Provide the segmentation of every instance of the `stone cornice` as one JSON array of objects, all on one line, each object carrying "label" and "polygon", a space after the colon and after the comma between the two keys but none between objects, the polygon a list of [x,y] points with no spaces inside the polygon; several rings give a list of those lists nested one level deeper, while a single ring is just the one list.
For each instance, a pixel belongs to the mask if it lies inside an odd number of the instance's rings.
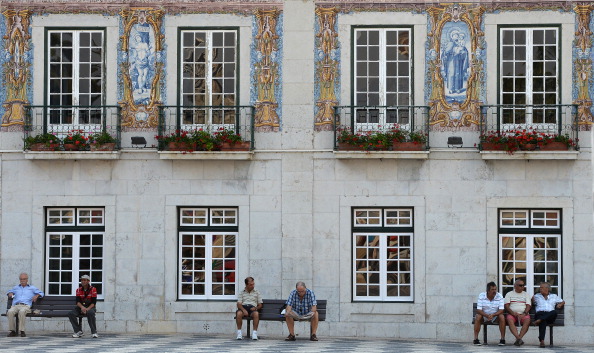
[{"label": "stone cornice", "polygon": [[21,9],[25,8],[35,13],[92,13],[115,14],[125,8],[157,8],[165,10],[169,13],[236,13],[251,14],[257,10],[265,9],[282,9],[283,2],[278,0],[174,0],[167,0],[163,1],[147,0],[124,1],[118,0],[91,0],[75,1],[53,0],[33,0],[29,1],[19,0],[6,0],[0,2],[0,7],[7,9]]}]

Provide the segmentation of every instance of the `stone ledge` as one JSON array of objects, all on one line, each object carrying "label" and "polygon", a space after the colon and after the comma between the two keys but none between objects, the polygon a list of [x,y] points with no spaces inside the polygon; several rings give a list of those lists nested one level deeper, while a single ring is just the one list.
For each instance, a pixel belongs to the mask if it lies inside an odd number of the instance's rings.
[{"label": "stone ledge", "polygon": [[333,151],[335,159],[414,159],[427,160],[429,157],[429,151]]},{"label": "stone ledge", "polygon": [[218,151],[201,152],[199,151],[190,152],[178,151],[159,151],[158,154],[160,159],[175,160],[252,160],[254,152],[252,151],[224,151],[226,152]]},{"label": "stone ledge", "polygon": [[32,160],[36,159],[43,160],[83,160],[81,159],[90,160],[114,160],[120,158],[120,151],[84,151],[80,152],[53,151],[24,151],[25,159],[29,159]]},{"label": "stone ledge", "polygon": [[481,151],[480,153],[483,160],[578,160],[579,151],[517,151],[512,154],[510,154],[504,151]]}]

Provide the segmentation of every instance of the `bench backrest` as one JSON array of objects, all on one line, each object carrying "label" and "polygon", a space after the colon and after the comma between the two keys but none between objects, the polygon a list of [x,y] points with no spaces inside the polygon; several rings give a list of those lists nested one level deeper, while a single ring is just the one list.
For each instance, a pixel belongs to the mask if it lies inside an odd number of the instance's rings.
[{"label": "bench backrest", "polygon": [[[287,300],[281,299],[263,299],[263,306],[260,312],[260,316],[261,320],[279,320],[283,317],[280,313],[286,301]],[[317,308],[319,321],[325,321],[326,315],[326,308],[327,300],[317,300]]]},{"label": "bench backrest", "polygon": [[[76,296],[47,296],[38,299],[32,306],[32,310],[37,310],[41,311],[41,315],[46,317],[57,316],[65,316],[73,309],[76,304]],[[12,299],[8,299],[7,304],[7,311],[12,305]]]},{"label": "bench backrest", "polygon": [[[558,326],[564,326],[564,307],[562,308],[557,310],[558,315],[553,325]],[[529,313],[531,317],[531,320],[534,321],[535,313],[536,313],[535,308],[533,304]],[[472,322],[473,324],[476,316],[477,304],[477,303],[473,303],[473,313]]]}]

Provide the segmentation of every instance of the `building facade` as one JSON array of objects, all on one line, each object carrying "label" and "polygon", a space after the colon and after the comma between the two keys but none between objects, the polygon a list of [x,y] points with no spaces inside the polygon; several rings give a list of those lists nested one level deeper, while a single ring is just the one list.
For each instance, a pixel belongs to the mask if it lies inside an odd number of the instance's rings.
[{"label": "building facade", "polygon": [[[565,324],[555,338],[561,344],[590,344],[594,314],[592,273],[593,225],[592,128],[594,2],[551,1],[479,2],[273,0],[144,2],[42,1],[1,1],[2,124],[0,128],[0,288],[5,291],[16,284],[19,272],[28,272],[32,283],[51,295],[73,295],[81,275],[89,274],[99,293],[98,326],[100,331],[127,332],[232,333],[235,300],[246,276],[253,276],[264,298],[286,298],[297,281],[304,281],[320,299],[328,299],[327,321],[320,325],[319,335],[470,340],[473,303],[488,281],[495,281],[503,293],[511,290],[514,279],[524,279],[531,295],[544,280],[567,302]],[[236,132],[252,144],[248,151],[220,151],[220,134]],[[70,332],[68,321],[59,319],[31,319],[30,330]],[[91,150],[89,140],[99,140],[102,133],[115,139],[115,150]],[[183,136],[197,136],[191,147],[168,148],[166,142]],[[267,321],[259,330],[266,335],[283,335],[284,325]],[[417,151],[398,151],[399,138],[416,141]],[[549,151],[546,146],[553,140],[565,141],[566,151]],[[504,150],[491,150],[487,142],[496,142]]]}]

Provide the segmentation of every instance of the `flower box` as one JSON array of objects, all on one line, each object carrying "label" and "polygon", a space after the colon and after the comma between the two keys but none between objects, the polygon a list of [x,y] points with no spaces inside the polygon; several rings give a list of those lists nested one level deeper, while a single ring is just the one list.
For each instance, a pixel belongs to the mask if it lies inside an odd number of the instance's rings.
[{"label": "flower box", "polygon": [[97,143],[93,143],[91,144],[90,145],[90,150],[93,151],[114,151],[116,143],[105,143],[101,144]]},{"label": "flower box", "polygon": [[488,142],[484,142],[482,143],[481,144],[482,150],[493,151],[497,151],[504,150],[504,145],[499,143]]},{"label": "flower box", "polygon": [[34,144],[31,144],[29,149],[32,151],[55,151],[59,146],[60,145],[56,144],[36,143],[32,143]]},{"label": "flower box", "polygon": [[568,145],[564,142],[563,142],[552,141],[547,143],[540,146],[540,150],[545,151],[564,151],[568,150]]},{"label": "flower box", "polygon": [[537,144],[535,143],[520,143],[519,146],[520,150],[527,151],[532,151],[536,150]]},{"label": "flower box", "polygon": [[392,144],[392,150],[395,151],[421,151],[425,149],[425,143],[417,142],[399,142],[395,139]]},{"label": "flower box", "polygon": [[196,149],[196,143],[188,142],[168,142],[167,146],[167,150],[170,151],[184,151],[188,152],[195,151]]},{"label": "flower box", "polygon": [[357,145],[355,145],[345,142],[339,142],[338,145],[338,150],[341,151],[362,151],[365,149],[361,146]]},{"label": "flower box", "polygon": [[85,144],[76,144],[64,143],[63,146],[64,150],[67,151],[77,151],[84,150],[86,146]]},{"label": "flower box", "polygon": [[250,149],[251,143],[248,141],[245,141],[241,142],[222,142],[220,147],[221,151],[249,151]]}]

